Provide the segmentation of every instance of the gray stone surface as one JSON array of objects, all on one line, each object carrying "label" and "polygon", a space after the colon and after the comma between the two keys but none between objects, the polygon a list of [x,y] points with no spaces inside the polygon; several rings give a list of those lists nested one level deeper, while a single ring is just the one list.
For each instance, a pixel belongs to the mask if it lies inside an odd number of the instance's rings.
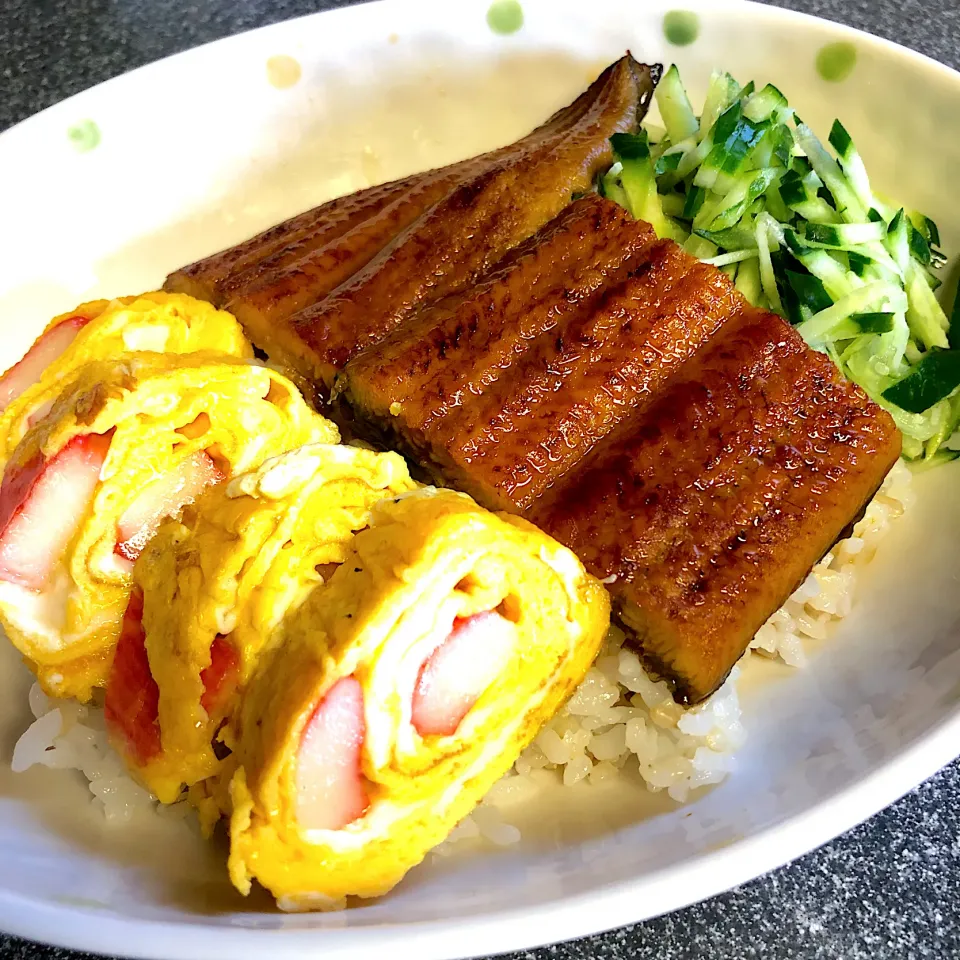
[{"label": "gray stone surface", "polygon": [[[783,869],[709,901],[659,919],[600,936],[523,954],[524,960],[570,960],[640,958],[647,960],[746,960],[759,957],[795,960],[900,960],[907,957],[937,959],[960,956],[960,763],[954,763],[901,801],[843,837]],[[348,0],[73,0],[0,0],[0,130],[89,86],[166,55],[249,28],[321,9],[347,5]],[[864,29],[912,47],[956,68],[960,67],[960,4],[953,0],[775,0],[779,4]],[[0,936],[0,960],[76,960],[82,956]]]}]

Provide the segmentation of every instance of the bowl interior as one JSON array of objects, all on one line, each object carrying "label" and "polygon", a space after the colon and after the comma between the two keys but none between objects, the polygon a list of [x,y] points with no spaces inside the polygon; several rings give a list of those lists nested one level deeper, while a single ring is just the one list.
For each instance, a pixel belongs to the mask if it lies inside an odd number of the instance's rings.
[{"label": "bowl interior", "polygon": [[[698,22],[697,38],[685,46],[670,44],[662,26],[669,4],[609,0],[598,8],[567,0],[524,0],[524,28],[505,37],[487,27],[487,0],[419,3],[392,0],[271,27],[162,62],[67,101],[0,137],[0,202],[6,228],[0,236],[0,364],[12,363],[50,316],[86,299],[159,287],[166,272],[335,195],[480,152],[520,136],[570,99],[627,47],[641,60],[678,63],[696,105],[715,66],[781,88],[804,119],[825,136],[835,115],[849,128],[881,193],[936,218],[948,253],[960,250],[960,205],[946,185],[960,165],[960,76],[870,38],[770,8],[729,3],[686,3]],[[29,676],[7,645],[0,646],[0,863],[0,928],[97,949],[160,955],[198,955],[208,933],[233,957],[248,953],[251,938],[221,939],[247,930],[287,932],[280,949],[299,949],[296,932],[326,928],[328,937],[311,943],[332,950],[373,950],[379,936],[415,929],[429,955],[469,955],[584,933],[674,908],[748,878],[850,826],[914,784],[952,756],[960,685],[960,600],[952,556],[960,525],[956,467],[946,467],[916,478],[917,504],[891,532],[859,590],[855,612],[800,671],[753,663],[741,686],[750,738],[726,783],[681,807],[647,793],[638,783],[559,789],[515,813],[525,838],[509,850],[465,849],[462,854],[426,862],[391,897],[338,915],[281,916],[263,896],[243,900],[228,887],[221,848],[204,844],[188,822],[149,820],[110,830],[100,820],[78,775],[37,769],[15,776],[8,768],[14,742],[28,723]],[[825,81],[815,63],[824,45],[852,42],[857,62],[845,81]],[[163,920],[147,938],[122,939],[120,921]],[[185,942],[182,924],[197,935]]]}]

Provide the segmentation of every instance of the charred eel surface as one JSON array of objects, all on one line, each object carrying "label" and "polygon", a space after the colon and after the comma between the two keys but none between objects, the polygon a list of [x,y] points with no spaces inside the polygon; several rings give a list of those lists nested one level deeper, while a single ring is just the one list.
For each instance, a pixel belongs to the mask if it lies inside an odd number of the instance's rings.
[{"label": "charred eel surface", "polygon": [[609,137],[616,132],[633,130],[645,115],[660,69],[640,64],[628,55],[607,68],[583,94],[522,140],[476,158],[336,200],[271,229],[243,244],[177,271],[168,278],[165,288],[191,293],[226,307],[238,317],[254,344],[276,360],[329,390],[335,374],[355,353],[376,343],[413,314],[446,295],[466,288],[512,249],[561,212],[575,194],[590,190],[596,175],[612,161]]},{"label": "charred eel surface", "polygon": [[585,196],[512,253],[471,289],[433,305],[347,364],[336,388],[372,438],[405,451],[436,481],[464,489],[486,506],[520,513],[576,551],[592,573],[611,582],[616,614],[655,670],[675,683],[679,698],[696,703],[718,687],[761,625],[782,604],[870,498],[899,454],[899,436],[890,418],[778,316],[751,308],[721,272],[696,260],[609,201]]}]

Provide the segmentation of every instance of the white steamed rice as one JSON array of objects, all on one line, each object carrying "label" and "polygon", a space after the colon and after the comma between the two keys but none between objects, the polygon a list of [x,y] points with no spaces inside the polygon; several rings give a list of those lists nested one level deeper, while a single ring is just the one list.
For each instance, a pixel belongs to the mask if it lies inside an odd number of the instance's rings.
[{"label": "white steamed rice", "polygon": [[[460,824],[437,852],[447,854],[457,840],[480,836],[500,846],[518,842],[520,830],[504,821],[505,811],[514,803],[534,796],[547,784],[601,784],[617,778],[629,768],[639,772],[650,791],[666,791],[675,801],[685,801],[692,790],[722,781],[733,768],[736,753],[746,738],[737,691],[739,668],[735,668],[721,688],[705,702],[690,709],[676,705],[665,682],[650,679],[634,651],[624,647],[624,632],[612,626],[600,655],[573,696],[523,753],[512,771],[494,786],[474,813]],[[911,472],[898,461],[849,538],[839,542],[779,611],[761,628],[751,644],[751,651],[799,667],[805,662],[805,642],[827,638],[832,626],[850,613],[859,571],[870,561],[889,527],[912,503]],[[12,765],[15,772],[37,765],[81,771],[89,783],[94,800],[110,821],[125,822],[139,809],[155,807],[166,816],[185,816],[185,803],[164,809],[126,774],[122,762],[109,745],[100,708],[48,699],[35,684],[30,694],[30,708],[36,719],[16,745]]]}]

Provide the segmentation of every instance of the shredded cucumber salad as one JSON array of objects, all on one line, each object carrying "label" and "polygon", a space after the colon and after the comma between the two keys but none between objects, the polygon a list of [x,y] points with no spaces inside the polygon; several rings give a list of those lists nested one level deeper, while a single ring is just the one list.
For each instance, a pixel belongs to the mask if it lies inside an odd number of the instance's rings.
[{"label": "shredded cucumber salad", "polygon": [[836,120],[828,138],[832,152],[795,113],[776,86],[739,85],[728,73],[714,73],[699,117],[694,111],[675,65],[669,68],[655,92],[664,128],[648,125],[637,134],[616,134],[612,142],[617,163],[601,178],[600,190],[697,257],[722,269],[752,304],[775,311],[793,323],[809,345],[830,355],[841,370],[891,413],[904,436],[903,451],[906,458],[934,464],[960,456],[944,446],[960,425],[960,296],[951,323],[934,294],[942,282],[936,273],[945,261],[936,224],[921,213],[887,205],[873,194],[864,162],[843,125]]}]

